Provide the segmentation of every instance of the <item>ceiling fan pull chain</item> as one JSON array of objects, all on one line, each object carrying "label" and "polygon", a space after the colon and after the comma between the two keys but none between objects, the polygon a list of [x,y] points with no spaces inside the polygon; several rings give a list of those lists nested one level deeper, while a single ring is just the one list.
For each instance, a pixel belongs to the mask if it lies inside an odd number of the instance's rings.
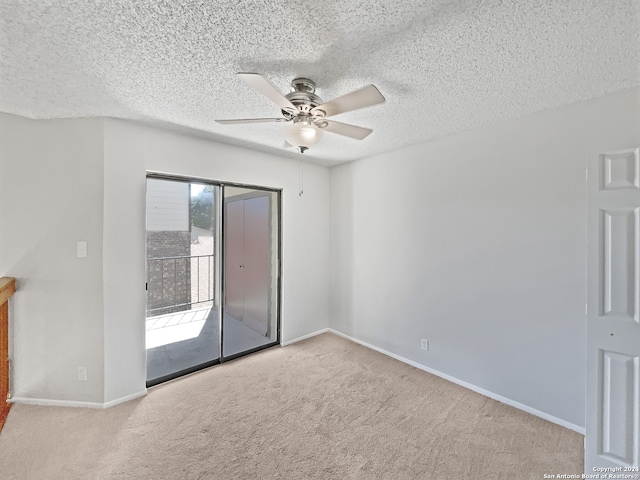
[{"label": "ceiling fan pull chain", "polygon": [[303,175],[303,166],[302,162],[298,162],[299,176],[299,196],[301,197],[303,194],[303,184],[304,180]]}]

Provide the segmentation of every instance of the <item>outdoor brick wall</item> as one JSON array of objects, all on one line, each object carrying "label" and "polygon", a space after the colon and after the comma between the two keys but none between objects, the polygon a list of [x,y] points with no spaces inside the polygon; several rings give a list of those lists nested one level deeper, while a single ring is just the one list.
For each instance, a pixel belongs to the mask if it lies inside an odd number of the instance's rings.
[{"label": "outdoor brick wall", "polygon": [[[147,260],[147,316],[153,316],[185,310],[190,307],[174,307],[173,305],[189,303],[191,299],[191,263],[189,259],[169,259],[165,257],[189,257],[191,253],[191,235],[189,231],[163,231],[155,232],[147,231],[147,259],[154,258],[161,258],[165,260]],[[154,310],[161,307],[167,307],[160,310]]]}]

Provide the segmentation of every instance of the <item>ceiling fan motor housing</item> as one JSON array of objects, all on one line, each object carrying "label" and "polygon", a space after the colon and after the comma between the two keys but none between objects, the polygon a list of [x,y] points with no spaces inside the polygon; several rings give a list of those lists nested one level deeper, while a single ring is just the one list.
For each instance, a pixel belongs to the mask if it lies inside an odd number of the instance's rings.
[{"label": "ceiling fan motor housing", "polygon": [[[312,109],[324,103],[319,96],[315,94],[315,82],[307,78],[300,77],[293,80],[291,84],[291,92],[286,95],[286,97],[292,104],[298,108],[301,113],[310,114]],[[290,119],[296,116],[282,110],[283,115],[287,118]],[[316,116],[315,111],[313,116]]]}]

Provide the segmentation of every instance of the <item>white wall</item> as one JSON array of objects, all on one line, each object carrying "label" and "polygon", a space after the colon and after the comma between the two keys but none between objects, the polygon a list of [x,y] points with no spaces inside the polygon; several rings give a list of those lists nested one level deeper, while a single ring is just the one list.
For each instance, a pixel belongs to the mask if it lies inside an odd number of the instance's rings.
[{"label": "white wall", "polygon": [[[18,289],[12,300],[13,366],[13,394],[19,397],[96,402],[103,400],[103,351],[102,252],[103,142],[102,119],[35,121],[0,113],[0,276],[16,276]],[[88,242],[88,257],[76,258],[76,243],[80,239]],[[77,369],[80,365],[87,368],[88,381],[79,383]]]},{"label": "white wall", "polygon": [[145,200],[146,172],[144,166],[144,143],[140,139],[145,130],[132,124],[104,119],[104,249],[103,253],[104,273],[104,353],[105,387],[104,402],[108,404],[146,393],[145,310],[146,303],[145,244],[146,240],[145,217]]},{"label": "white wall", "polygon": [[[590,142],[619,129],[640,129],[640,88],[358,161],[331,169],[331,242],[332,269],[330,327],[348,335],[580,427],[584,426],[585,359],[586,237],[585,167]],[[430,340],[430,352],[420,350],[420,337]]]}]

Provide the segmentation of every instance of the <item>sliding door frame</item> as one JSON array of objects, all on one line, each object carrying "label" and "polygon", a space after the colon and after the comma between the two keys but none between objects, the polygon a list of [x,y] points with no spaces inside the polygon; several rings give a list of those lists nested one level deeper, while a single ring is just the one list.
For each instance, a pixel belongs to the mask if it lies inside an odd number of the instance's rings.
[{"label": "sliding door frame", "polygon": [[[215,198],[216,206],[215,225],[216,231],[214,251],[218,258],[217,267],[215,274],[217,279],[215,293],[217,298],[218,320],[218,344],[219,352],[218,359],[201,364],[147,382],[147,388],[207,368],[278,345],[281,341],[282,282],[281,277],[282,253],[282,189],[248,184],[213,180],[208,178],[161,173],[162,172],[146,171],[146,178],[209,185],[217,187]],[[274,341],[251,349],[227,356],[223,355],[223,343],[224,331],[223,326],[225,283],[226,269],[224,241],[223,240],[225,220],[224,203],[224,193],[225,187],[233,187],[276,193],[277,227],[277,237],[276,294],[277,308],[275,309],[276,317],[275,325],[276,333]]]}]

